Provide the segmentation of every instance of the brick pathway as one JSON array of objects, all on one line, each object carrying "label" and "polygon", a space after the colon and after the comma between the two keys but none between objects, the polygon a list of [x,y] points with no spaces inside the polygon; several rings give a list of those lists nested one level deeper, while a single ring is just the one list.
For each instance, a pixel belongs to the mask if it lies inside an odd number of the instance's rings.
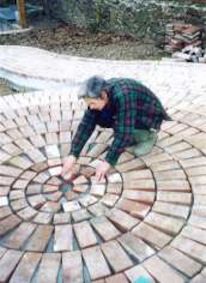
[{"label": "brick pathway", "polygon": [[[121,283],[134,281],[138,276],[145,275],[151,278],[151,282],[171,283],[191,282],[206,283],[206,277],[206,113],[206,102],[205,98],[206,84],[204,78],[206,69],[205,65],[179,64],[148,62],[102,62],[102,73],[106,65],[109,73],[114,66],[114,75],[124,75],[135,74],[156,91],[175,121],[163,124],[157,144],[150,155],[137,159],[129,152],[123,153],[118,163],[103,182],[97,184],[93,176],[98,160],[102,158],[112,139],[112,132],[98,127],[90,139],[94,147],[85,146],[78,163],[73,181],[67,184],[59,176],[63,162],[69,151],[71,140],[85,107],[83,101],[77,101],[74,88],[37,92],[0,97],[0,276],[0,282],[69,282],[73,283],[88,282]],[[101,61],[92,60],[90,73],[101,67]],[[19,77],[22,66],[16,66],[13,70]],[[87,63],[88,69],[91,62],[78,59],[82,66]]]}]

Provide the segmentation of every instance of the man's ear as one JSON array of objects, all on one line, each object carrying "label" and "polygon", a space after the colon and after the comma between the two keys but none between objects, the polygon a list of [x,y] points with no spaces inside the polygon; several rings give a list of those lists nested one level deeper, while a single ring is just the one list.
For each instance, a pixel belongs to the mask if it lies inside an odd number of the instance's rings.
[{"label": "man's ear", "polygon": [[102,92],[101,90],[101,97],[104,101],[108,101],[108,97],[107,92],[103,90]]}]

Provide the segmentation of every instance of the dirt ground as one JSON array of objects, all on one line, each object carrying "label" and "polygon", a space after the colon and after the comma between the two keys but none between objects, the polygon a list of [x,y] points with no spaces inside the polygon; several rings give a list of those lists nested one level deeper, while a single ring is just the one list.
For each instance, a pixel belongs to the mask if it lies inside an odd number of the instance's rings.
[{"label": "dirt ground", "polygon": [[[33,28],[28,32],[9,35],[0,35],[0,45],[23,45],[36,47],[63,54],[87,57],[117,60],[126,60],[149,59],[159,59],[165,55],[162,49],[155,46],[154,42],[150,42],[141,40],[136,40],[130,36],[120,35],[116,35],[108,33],[92,33],[86,30],[70,26],[53,18],[50,18],[42,14],[31,17],[28,22],[29,26]],[[0,82],[0,95],[4,95],[10,92],[8,85],[1,81]]]}]

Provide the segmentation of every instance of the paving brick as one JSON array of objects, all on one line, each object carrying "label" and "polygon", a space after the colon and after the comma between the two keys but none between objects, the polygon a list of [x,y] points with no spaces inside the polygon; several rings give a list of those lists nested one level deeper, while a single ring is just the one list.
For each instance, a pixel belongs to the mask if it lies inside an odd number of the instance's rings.
[{"label": "paving brick", "polygon": [[43,185],[43,192],[46,193],[50,193],[58,191],[59,187],[58,186],[46,184],[47,185]]},{"label": "paving brick", "polygon": [[123,173],[122,172],[123,181],[126,182],[127,182],[128,179],[140,180],[141,179],[152,179],[152,174],[150,170],[149,169],[146,169],[142,170],[136,170]]},{"label": "paving brick", "polygon": [[125,273],[127,277],[130,281],[131,282],[135,282],[136,279],[142,277],[146,278],[151,281],[148,282],[155,283],[155,281],[154,280],[143,266],[143,265],[138,264],[140,265],[137,265],[126,271],[125,272]]},{"label": "paving brick", "polygon": [[53,214],[52,213],[42,212],[38,212],[36,216],[33,218],[33,222],[40,224],[50,224],[53,217]]},{"label": "paving brick", "polygon": [[106,188],[107,193],[115,194],[120,195],[122,191],[122,183],[109,183]]},{"label": "paving brick", "polygon": [[196,216],[192,214],[191,215],[188,222],[189,224],[195,227],[200,227],[198,228],[206,229],[206,225],[205,218],[203,217]]},{"label": "paving brick", "polygon": [[46,172],[41,172],[43,173],[39,173],[33,180],[33,181],[38,183],[43,184],[50,178],[50,175]]},{"label": "paving brick", "polygon": [[36,172],[35,172],[31,170],[28,170],[24,172],[21,176],[22,179],[31,180],[36,176]]},{"label": "paving brick", "polygon": [[74,230],[78,243],[80,247],[80,248],[84,248],[92,246],[98,244],[96,236],[89,222],[85,221],[77,224],[75,224],[73,226]]},{"label": "paving brick", "polygon": [[0,197],[0,207],[7,206],[8,206],[8,197],[4,196],[2,197]]},{"label": "paving brick", "polygon": [[170,170],[179,169],[180,167],[180,166],[177,161],[173,161],[173,160],[171,161],[166,161],[152,164],[150,167],[150,169],[154,172],[166,171]]},{"label": "paving brick", "polygon": [[80,206],[78,201],[69,201],[71,202],[67,202],[63,203],[63,208],[65,212],[70,212],[81,209],[81,206]]},{"label": "paving brick", "polygon": [[99,200],[95,197],[90,195],[86,195],[82,197],[79,199],[79,201],[83,207],[87,207],[97,202]]},{"label": "paving brick", "polygon": [[45,194],[47,195],[45,196],[47,200],[51,201],[58,202],[62,196],[63,193],[59,191],[55,192],[49,194]]},{"label": "paving brick", "polygon": [[170,216],[174,216],[174,217],[186,219],[188,217],[190,210],[190,208],[184,205],[180,205],[168,203],[164,203],[159,201],[156,201],[152,209],[154,210],[152,211],[159,213]]},{"label": "paving brick", "polygon": [[83,276],[83,266],[81,254],[79,251],[73,251],[75,252],[63,253],[62,256],[62,261],[63,277],[63,281],[66,283],[71,283],[69,282],[76,283],[81,283],[84,281]]},{"label": "paving brick", "polygon": [[41,207],[41,211],[46,212],[56,213],[56,212],[60,211],[61,207],[61,204],[59,203],[54,202],[50,201],[48,201]]},{"label": "paving brick", "polygon": [[101,216],[106,214],[107,212],[108,214],[109,209],[104,205],[102,203],[98,202],[99,203],[96,203],[88,207],[89,212],[93,214],[95,216]]},{"label": "paving brick", "polygon": [[58,278],[58,273],[61,261],[61,255],[57,253],[56,254],[48,253],[47,254],[43,254],[41,262],[39,267],[38,274],[36,278],[37,282],[45,283],[49,282],[52,283],[56,283]]},{"label": "paving brick", "polygon": [[167,246],[161,252],[160,250],[159,256],[166,261],[175,268],[189,277],[192,277],[201,270],[202,266],[198,262],[187,256],[183,253],[171,247]]},{"label": "paving brick", "polygon": [[163,247],[171,241],[172,237],[161,231],[150,226],[150,225],[143,223],[140,224],[132,230],[132,233],[137,236],[139,237],[148,243],[150,243],[154,248],[159,249]]},{"label": "paving brick", "polygon": [[9,160],[9,162],[10,164],[22,169],[26,170],[27,169],[33,165],[32,161],[31,161],[27,158],[25,157],[17,156]]},{"label": "paving brick", "polygon": [[127,180],[124,184],[123,183],[124,189],[128,189],[139,190],[139,189],[143,190],[154,191],[155,189],[155,184],[153,180],[152,179],[138,180],[129,180],[131,179]]},{"label": "paving brick", "polygon": [[32,235],[29,241],[26,246],[26,250],[37,252],[41,252],[45,251],[46,248],[53,231],[53,227],[49,225],[39,225],[35,231]]},{"label": "paving brick", "polygon": [[145,164],[139,159],[133,159],[133,160],[120,164],[118,164],[114,167],[120,172],[125,172],[136,169],[145,169]]},{"label": "paving brick", "polygon": [[100,185],[96,184],[93,184],[91,187],[90,194],[98,197],[102,197],[104,195],[106,187],[104,184],[98,184]]},{"label": "paving brick", "polygon": [[2,149],[9,154],[13,156],[18,155],[22,153],[22,150],[17,146],[12,143],[8,144],[6,144],[2,146]]},{"label": "paving brick", "polygon": [[126,212],[129,212],[131,215],[141,219],[143,219],[149,211],[151,206],[134,201],[129,200],[122,198],[118,201],[117,206],[117,207]]},{"label": "paving brick", "polygon": [[34,274],[42,255],[39,253],[25,253],[18,266],[15,271],[10,280],[10,282],[15,283],[23,282],[22,283],[30,282],[32,278],[33,274]]},{"label": "paving brick", "polygon": [[190,193],[172,192],[168,191],[170,192],[159,191],[158,193],[157,191],[157,201],[160,201],[168,203],[169,202],[179,204],[187,205],[191,205],[192,201],[192,194]]},{"label": "paving brick", "polygon": [[132,190],[124,190],[122,196],[127,199],[130,200],[132,200],[148,204],[152,204],[154,202],[155,194],[152,192]]},{"label": "paving brick", "polygon": [[156,256],[153,257],[145,261],[143,265],[155,279],[159,282],[165,283],[166,282],[184,283],[185,282],[185,278],[180,274],[173,269],[167,264],[158,257]]},{"label": "paving brick", "polygon": [[123,273],[115,275],[114,275],[105,279],[105,283],[127,283],[129,282],[126,277]]},{"label": "paving brick", "polygon": [[54,251],[72,251],[73,249],[73,237],[72,226],[70,225],[57,225],[55,226],[54,243]]},{"label": "paving brick", "polygon": [[28,197],[28,200],[32,207],[36,208],[34,209],[39,209],[46,201],[45,197],[41,194],[39,194],[34,196]]},{"label": "paving brick", "polygon": [[189,238],[205,245],[206,245],[206,231],[202,229],[197,228],[187,225],[182,231],[181,235],[185,237]]},{"label": "paving brick", "polygon": [[20,217],[19,219],[16,215],[11,215],[7,217],[0,221],[0,236],[2,236],[6,234],[8,232],[12,230],[21,223]]},{"label": "paving brick", "polygon": [[110,241],[110,242],[102,244],[101,247],[102,250],[107,260],[114,271],[117,272],[123,271],[128,268],[132,266],[133,266],[133,262],[131,260],[121,247],[119,243],[116,241]]},{"label": "paving brick", "polygon": [[139,220],[133,217],[127,213],[121,210],[114,208],[116,209],[113,209],[106,214],[108,218],[112,221],[119,230],[124,231],[122,232],[128,231],[134,227],[139,223]]},{"label": "paving brick", "polygon": [[184,221],[180,219],[178,219],[171,217],[163,215],[153,212],[151,212],[147,217],[145,220],[145,222],[169,234],[174,235],[178,233],[181,229],[184,224]]},{"label": "paving brick", "polygon": [[72,190],[77,193],[84,193],[88,190],[89,186],[87,185],[78,185],[74,186]]},{"label": "paving brick", "polygon": [[171,243],[171,246],[181,251],[194,259],[199,261],[201,263],[205,264],[206,262],[206,248],[203,244],[197,243],[197,242],[187,238],[179,236]]},{"label": "paving brick", "polygon": [[10,187],[8,186],[0,186],[0,197],[4,197],[8,196],[10,191]]},{"label": "paving brick", "polygon": [[10,215],[11,213],[12,215],[12,212],[10,208],[6,206],[7,207],[1,207],[0,210],[0,220]]},{"label": "paving brick", "polygon": [[169,181],[157,181],[158,192],[159,191],[171,191],[186,192],[190,192],[191,190],[189,183],[185,180],[173,180]]},{"label": "paving brick", "polygon": [[24,219],[25,220],[31,220],[37,213],[37,211],[31,207],[27,206],[29,207],[26,207],[18,211],[17,214],[19,217]]},{"label": "paving brick", "polygon": [[88,220],[92,217],[90,213],[85,209],[80,209],[82,210],[75,211],[72,213],[72,217],[75,222],[80,222],[86,220]]},{"label": "paving brick", "polygon": [[185,169],[186,172],[189,177],[204,175],[206,174],[206,166],[198,166],[200,167],[189,168]]},{"label": "paving brick", "polygon": [[18,168],[12,166],[4,165],[0,165],[0,171],[1,175],[3,175],[11,177],[18,177],[22,172],[22,170]]},{"label": "paving brick", "polygon": [[30,184],[32,185],[28,185],[27,188],[26,194],[29,195],[38,194],[40,193],[42,189],[42,185],[40,184]]},{"label": "paving brick", "polygon": [[111,272],[104,257],[100,248],[98,247],[91,247],[93,248],[84,249],[82,252],[83,257],[85,261],[87,267],[89,271],[90,276],[92,280],[100,279],[107,276],[111,274]]},{"label": "paving brick", "polygon": [[9,278],[15,269],[19,262],[23,254],[22,252],[13,250],[8,250],[0,260],[0,267],[1,265],[0,271],[0,275],[1,281],[2,283],[7,282],[8,282]]},{"label": "paving brick", "polygon": [[169,170],[165,171],[155,172],[154,173],[155,178],[159,181],[167,181],[171,180],[171,181],[175,179],[176,180],[186,180],[186,176],[185,172],[181,169],[177,169],[173,170]]},{"label": "paving brick", "polygon": [[129,232],[118,238],[118,240],[120,243],[128,253],[130,255],[137,260],[139,261],[137,262],[141,262],[155,253],[155,250],[153,249],[147,244],[139,238],[137,237],[133,234]]},{"label": "paving brick", "polygon": [[108,241],[115,238],[120,235],[120,233],[118,229],[105,217],[103,216],[99,216],[101,217],[97,217],[90,220],[92,221],[90,221],[95,230],[98,234],[104,241]]},{"label": "paving brick", "polygon": [[1,176],[0,183],[1,186],[9,186],[14,182],[15,178],[11,177],[9,177]]},{"label": "paving brick", "polygon": [[105,194],[103,198],[102,197],[101,202],[105,205],[110,208],[113,207],[119,198],[119,196],[112,194]]},{"label": "paving brick", "polygon": [[4,243],[7,247],[14,249],[20,249],[33,232],[35,230],[36,226],[35,224],[23,222],[23,223],[19,224],[21,225],[13,231],[11,232],[13,233],[8,236],[10,237],[7,237]]}]

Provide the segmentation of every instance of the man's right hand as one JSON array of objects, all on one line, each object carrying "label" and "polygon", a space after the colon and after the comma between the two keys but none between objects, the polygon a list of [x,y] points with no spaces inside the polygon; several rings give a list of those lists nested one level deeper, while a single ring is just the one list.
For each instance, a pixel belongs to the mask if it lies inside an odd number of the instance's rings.
[{"label": "man's right hand", "polygon": [[72,155],[68,156],[64,162],[62,170],[61,175],[65,180],[69,180],[72,176],[72,170],[76,162],[76,157]]}]

